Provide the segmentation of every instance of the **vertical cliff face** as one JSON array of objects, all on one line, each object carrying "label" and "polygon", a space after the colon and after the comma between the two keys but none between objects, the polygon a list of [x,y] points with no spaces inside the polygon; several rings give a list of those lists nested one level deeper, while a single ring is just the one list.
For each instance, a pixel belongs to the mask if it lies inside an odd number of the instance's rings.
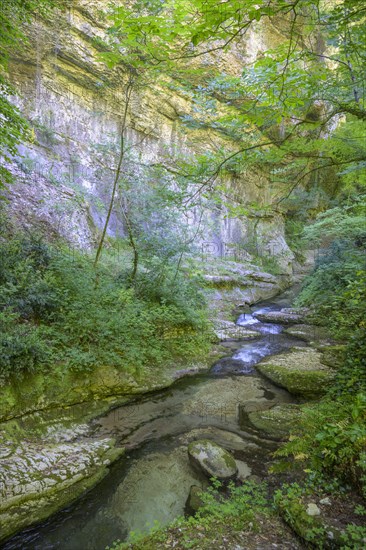
[{"label": "vertical cliff face", "polygon": [[[34,142],[20,147],[12,169],[20,182],[11,189],[12,200],[9,209],[21,225],[40,226],[51,233],[59,234],[73,244],[85,248],[91,248],[105,217],[111,189],[121,119],[125,103],[126,78],[122,71],[107,69],[98,57],[101,47],[98,38],[104,38],[108,22],[100,15],[105,3],[99,1],[77,0],[67,11],[54,13],[49,21],[37,20],[26,30],[31,42],[18,58],[12,60],[9,70],[12,81],[20,92],[17,102],[34,127]],[[134,90],[128,112],[128,140],[137,180],[144,167],[158,163],[174,166],[174,159],[177,155],[191,158],[210,147],[207,133],[200,130],[188,130],[181,119],[192,112],[192,105],[188,97],[162,81]],[[241,217],[237,219],[227,216],[224,208],[206,208],[202,218],[192,211],[191,224],[197,224],[199,217],[203,226],[200,246],[210,247],[213,254],[222,255],[232,245],[240,245],[251,240],[260,253],[276,256],[284,272],[290,272],[293,256],[285,241],[282,217]],[[273,28],[271,32],[262,30],[249,35],[245,44],[226,54],[219,54],[202,62],[217,64],[227,72],[239,73],[247,60],[252,59],[279,37]],[[249,174],[236,183],[243,202],[266,202],[269,192],[264,181],[258,183],[256,175]],[[109,235],[116,236],[124,234],[123,221],[115,209],[109,227]]]}]

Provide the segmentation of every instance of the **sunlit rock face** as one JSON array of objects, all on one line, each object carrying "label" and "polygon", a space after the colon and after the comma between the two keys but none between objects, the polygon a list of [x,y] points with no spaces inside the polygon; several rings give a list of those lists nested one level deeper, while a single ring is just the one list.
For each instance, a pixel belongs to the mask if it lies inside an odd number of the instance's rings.
[{"label": "sunlit rock face", "polygon": [[[17,58],[12,60],[9,67],[10,78],[21,94],[15,99],[34,127],[34,144],[20,146],[16,163],[23,173],[22,182],[14,190],[15,202],[9,207],[20,223],[28,227],[39,224],[49,232],[56,232],[78,247],[91,248],[95,242],[98,228],[102,228],[111,191],[121,121],[126,95],[126,75],[122,69],[108,69],[99,57],[103,48],[97,40],[105,37],[108,22],[100,10],[107,9],[104,1],[77,0],[66,11],[53,13],[47,21],[37,19],[27,30],[30,42]],[[176,157],[193,158],[196,154],[223,143],[223,137],[206,130],[188,129],[182,119],[191,113],[193,108],[190,98],[177,90],[180,84],[163,77],[157,82],[133,90],[128,112],[127,142],[131,147],[128,160],[130,178],[138,180],[148,165],[160,163],[173,167]],[[192,226],[202,226],[197,240],[198,248],[208,248],[212,256],[232,256],[232,245],[243,246],[250,241],[252,245],[251,253],[276,255],[283,273],[291,273],[293,256],[285,241],[282,216],[233,219],[224,209],[214,206],[206,209],[203,215],[193,209],[189,217]],[[244,66],[280,37],[276,29],[258,28],[249,33],[244,42],[226,53],[218,52],[201,60],[204,65],[212,64],[231,74],[240,74]],[[271,189],[265,177],[249,173],[242,177],[226,181],[227,189],[234,189],[241,201],[263,203],[271,197]],[[124,235],[123,221],[118,214],[118,198],[107,232],[113,236]],[[19,192],[22,196],[22,208],[19,209]]]}]

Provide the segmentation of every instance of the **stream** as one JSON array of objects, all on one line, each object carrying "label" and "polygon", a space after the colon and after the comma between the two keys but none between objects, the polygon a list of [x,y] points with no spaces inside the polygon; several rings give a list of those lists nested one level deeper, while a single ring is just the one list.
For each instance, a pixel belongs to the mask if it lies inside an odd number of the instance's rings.
[{"label": "stream", "polygon": [[279,310],[292,304],[294,290],[290,289],[275,299],[253,306],[250,313],[239,315],[237,324],[258,333],[257,337],[249,341],[229,341],[222,344],[228,349],[228,356],[218,361],[208,373],[184,378],[167,389],[146,395],[132,403],[116,408],[94,422],[94,437],[114,436],[126,449],[125,455],[110,467],[110,473],[93,489],[76,502],[39,525],[26,529],[4,544],[3,550],[52,550],[103,550],[116,539],[126,540],[130,531],[148,531],[155,523],[166,524],[184,512],[191,485],[207,486],[207,480],[190,467],[187,452],[187,444],[194,439],[203,438],[211,439],[231,451],[239,463],[239,471],[243,479],[252,474],[263,476],[271,459],[270,454],[279,443],[266,437],[251,425],[248,416],[251,411],[267,409],[277,404],[295,402],[294,398],[286,391],[273,385],[256,372],[255,365],[263,358],[296,346],[306,345],[303,341],[282,333],[283,327],[277,324],[259,322],[255,317],[255,313]]}]

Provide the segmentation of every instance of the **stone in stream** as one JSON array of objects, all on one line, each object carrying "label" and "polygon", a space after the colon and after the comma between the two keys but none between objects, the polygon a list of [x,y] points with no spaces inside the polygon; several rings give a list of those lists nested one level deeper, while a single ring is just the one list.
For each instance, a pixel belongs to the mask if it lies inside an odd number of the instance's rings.
[{"label": "stone in stream", "polygon": [[[188,494],[192,485],[205,487],[207,481],[201,472],[197,472],[192,469],[187,459],[187,446],[180,446],[173,449],[154,452],[133,461],[127,473],[116,488],[105,512],[118,524],[124,526],[126,532],[135,531],[144,532],[149,531],[156,521],[163,526],[171,522],[177,517],[183,515]],[[93,530],[95,524],[92,517],[88,529]]]},{"label": "stone in stream", "polygon": [[238,472],[238,468],[234,458],[230,453],[212,441],[202,439],[190,443],[188,447],[188,453],[191,464],[210,478],[215,477],[222,481],[234,478]]},{"label": "stone in stream", "polygon": [[262,410],[250,412],[248,415],[250,422],[258,429],[275,438],[282,438],[287,435],[297,424],[301,415],[301,410],[299,405],[293,404],[285,404],[281,405],[277,405],[267,410]]},{"label": "stone in stream", "polygon": [[299,324],[305,322],[310,312],[309,308],[300,308],[296,309],[290,308],[284,308],[279,311],[271,311],[263,313],[254,313],[253,316],[262,322],[272,323],[293,324],[297,323]]},{"label": "stone in stream", "polygon": [[241,340],[249,340],[257,338],[260,336],[257,332],[249,330],[234,323],[234,322],[222,320],[215,320],[214,323],[215,330],[214,331],[216,336],[220,341]]},{"label": "stone in stream", "polygon": [[293,351],[276,355],[269,358],[256,365],[256,369],[276,384],[287,389],[290,393],[307,398],[315,398],[325,393],[334,376],[334,371],[327,367],[321,363],[321,354],[315,350],[306,348],[294,348]]}]

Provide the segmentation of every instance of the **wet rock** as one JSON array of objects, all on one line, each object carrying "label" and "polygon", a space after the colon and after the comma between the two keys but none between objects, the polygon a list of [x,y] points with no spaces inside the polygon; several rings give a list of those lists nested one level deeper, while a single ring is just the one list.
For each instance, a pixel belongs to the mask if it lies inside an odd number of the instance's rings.
[{"label": "wet rock", "polygon": [[221,480],[228,480],[234,478],[238,472],[238,468],[234,458],[230,453],[212,441],[206,440],[198,440],[189,444],[188,451],[189,459],[193,466],[201,470],[208,478],[215,477]]},{"label": "wet rock", "polygon": [[[182,403],[182,414],[185,415],[199,417],[204,425],[209,423],[219,425],[229,426],[237,423],[240,406],[248,402],[257,403],[262,407],[269,401],[265,398],[266,389],[265,384],[260,378],[252,376],[241,377],[229,377],[217,379],[209,379],[195,388],[194,394]],[[274,401],[289,401],[290,398],[287,393],[280,389],[273,388],[271,398]]]},{"label": "wet rock", "polygon": [[277,355],[267,359],[256,365],[256,369],[276,384],[287,389],[290,393],[308,398],[315,398],[325,393],[334,376],[334,372],[320,362],[321,354],[313,349],[301,348],[296,348],[294,351]]},{"label": "wet rock", "polygon": [[[156,520],[162,526],[169,523],[179,516],[183,515],[188,494],[192,485],[205,487],[206,479],[200,472],[193,471],[187,459],[187,452],[186,447],[181,446],[168,451],[151,453],[133,462],[127,474],[116,488],[110,503],[108,512],[115,522],[124,526],[126,532],[135,531],[148,532]],[[93,520],[91,519],[89,528],[93,529]]]},{"label": "wet rock", "polygon": [[228,450],[250,450],[254,452],[258,449],[258,445],[250,441],[244,439],[235,433],[217,428],[212,426],[204,428],[195,429],[183,435],[179,439],[182,443],[187,444],[198,439],[208,439],[214,442]]},{"label": "wet rock", "polygon": [[299,406],[294,404],[275,405],[272,409],[251,412],[248,414],[250,422],[258,429],[275,438],[282,438],[287,435],[297,424],[301,415],[301,411]]},{"label": "wet rock", "polygon": [[276,323],[291,324],[301,323],[305,323],[306,320],[310,312],[309,308],[301,308],[297,309],[289,308],[284,308],[279,311],[273,311],[262,313],[254,314],[254,316],[262,322]]},{"label": "wet rock", "polygon": [[259,336],[258,332],[252,331],[238,325],[233,322],[221,320],[214,321],[215,330],[214,331],[216,336],[220,341],[239,340],[250,340],[256,338]]},{"label": "wet rock", "polygon": [[199,510],[204,504],[203,500],[202,499],[202,495],[203,491],[202,491],[201,487],[200,487],[196,485],[192,485],[190,491],[189,496],[187,500],[186,507],[187,512],[191,514],[193,514]]},{"label": "wet rock", "polygon": [[211,370],[214,373],[219,374],[242,373],[244,374],[253,372],[252,367],[245,364],[242,360],[231,357],[224,357],[214,364]]}]

